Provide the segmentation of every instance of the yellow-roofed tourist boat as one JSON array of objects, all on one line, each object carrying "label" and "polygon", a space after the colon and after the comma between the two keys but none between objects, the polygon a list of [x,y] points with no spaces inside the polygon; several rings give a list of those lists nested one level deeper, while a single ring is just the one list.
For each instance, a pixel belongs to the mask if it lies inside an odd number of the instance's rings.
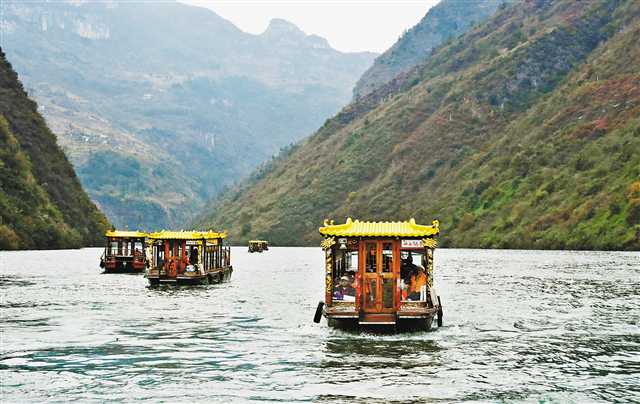
[{"label": "yellow-roofed tourist boat", "polygon": [[152,246],[150,267],[147,271],[146,276],[152,286],[161,284],[192,285],[219,283],[229,281],[233,269],[230,262],[231,256],[230,247],[222,245],[227,235],[225,231],[221,233],[210,231],[162,231],[149,234]]},{"label": "yellow-roofed tourist boat", "polygon": [[104,269],[104,273],[143,273],[147,265],[146,248],[146,241],[147,233],[136,231],[121,231],[113,230],[105,232],[106,242],[104,251],[101,257],[100,267]]},{"label": "yellow-roofed tourist boat", "polygon": [[435,237],[439,234],[439,222],[434,220],[431,225],[418,225],[413,218],[404,222],[365,222],[349,218],[344,225],[326,221],[319,231],[324,238],[321,245],[325,253],[325,299],[318,304],[314,320],[318,323],[323,315],[327,318],[329,326],[340,328],[360,329],[365,328],[391,330],[429,330],[436,316],[438,325],[442,325],[442,306],[433,284],[433,269],[434,251],[437,245]]},{"label": "yellow-roofed tourist boat", "polygon": [[250,240],[248,246],[248,251],[249,253],[258,252],[268,251],[268,241],[262,240]]}]

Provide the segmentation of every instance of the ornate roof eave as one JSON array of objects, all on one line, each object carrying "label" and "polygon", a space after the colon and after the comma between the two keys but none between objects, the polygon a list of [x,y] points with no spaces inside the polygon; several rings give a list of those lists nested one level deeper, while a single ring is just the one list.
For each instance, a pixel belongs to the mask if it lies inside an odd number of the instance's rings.
[{"label": "ornate roof eave", "polygon": [[343,237],[410,237],[414,238],[429,237],[435,236],[439,234],[439,222],[435,219],[431,225],[418,225],[412,217],[409,221],[399,222],[374,222],[354,220],[348,218],[344,224],[333,224],[333,221],[325,220],[324,226],[319,228],[320,234],[326,237],[334,236]]}]

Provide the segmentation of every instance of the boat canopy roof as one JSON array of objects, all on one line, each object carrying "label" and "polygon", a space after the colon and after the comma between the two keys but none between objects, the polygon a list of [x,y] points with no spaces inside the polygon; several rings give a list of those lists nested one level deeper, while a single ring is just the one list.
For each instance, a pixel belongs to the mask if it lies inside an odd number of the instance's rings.
[{"label": "boat canopy roof", "polygon": [[203,231],[168,231],[164,230],[159,232],[150,233],[149,236],[151,239],[160,240],[172,239],[185,240],[200,240],[204,239],[208,240],[219,239],[223,239],[227,237],[227,232]]},{"label": "boat canopy roof", "polygon": [[374,222],[354,220],[348,218],[345,224],[334,224],[325,219],[324,226],[319,228],[319,233],[326,237],[330,236],[347,237],[431,237],[439,234],[439,222],[435,219],[431,225],[422,225],[416,224],[415,219],[411,218],[409,221],[397,222]]},{"label": "boat canopy roof", "polygon": [[148,234],[144,232],[136,231],[124,231],[114,230],[110,230],[105,233],[106,238],[107,237],[122,238],[144,238],[148,237]]},{"label": "boat canopy roof", "polygon": [[249,243],[269,243],[265,240],[249,240]]}]

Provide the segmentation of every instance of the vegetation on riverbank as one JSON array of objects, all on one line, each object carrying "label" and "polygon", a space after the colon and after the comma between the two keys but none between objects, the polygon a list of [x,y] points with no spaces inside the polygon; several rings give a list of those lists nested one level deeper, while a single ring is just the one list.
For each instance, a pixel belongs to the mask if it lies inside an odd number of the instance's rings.
[{"label": "vegetation on riverbank", "polygon": [[640,73],[637,68],[640,64],[640,4],[632,0],[546,1],[527,1],[502,9],[489,21],[440,47],[425,63],[376,92],[347,106],[310,138],[263,166],[251,179],[215,202],[210,212],[199,219],[199,225],[229,228],[232,239],[265,238],[276,244],[301,245],[318,242],[317,228],[325,217],[341,220],[346,217],[375,220],[416,218],[421,223],[438,217],[442,225],[442,245],[461,247],[596,249],[640,249]]},{"label": "vegetation on riverbank", "polygon": [[57,144],[55,135],[49,130],[38,112],[36,103],[29,99],[11,66],[0,49],[0,249],[23,249],[72,248],[101,243],[104,232],[109,226],[107,220],[90,200],[82,188],[71,165]]},{"label": "vegetation on riverbank", "polygon": [[376,58],[374,62],[360,78],[353,89],[354,98],[363,97],[379,88],[399,75],[408,71],[428,58],[432,50],[447,40],[466,32],[470,27],[483,21],[488,18],[500,7],[504,7],[515,0],[441,0],[429,10],[419,23],[405,32],[393,46]]}]

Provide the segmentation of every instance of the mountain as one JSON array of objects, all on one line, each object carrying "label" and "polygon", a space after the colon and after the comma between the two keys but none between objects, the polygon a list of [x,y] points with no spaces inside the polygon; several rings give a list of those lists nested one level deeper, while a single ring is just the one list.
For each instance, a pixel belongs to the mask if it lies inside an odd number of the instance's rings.
[{"label": "mountain", "polygon": [[17,249],[72,248],[101,243],[105,231],[109,225],[106,219],[91,201],[82,188],[70,164],[56,142],[56,137],[47,127],[43,118],[37,111],[37,104],[29,99],[15,72],[0,48],[0,250]]},{"label": "mountain", "polygon": [[363,74],[354,87],[353,94],[356,99],[367,95],[402,73],[407,72],[417,65],[425,61],[430,55],[432,50],[451,38],[466,32],[471,26],[484,20],[494,13],[500,7],[504,7],[515,0],[442,0],[437,5],[433,6],[417,25],[404,33],[401,37],[392,47],[376,58],[372,66]]},{"label": "mountain", "polygon": [[310,134],[351,98],[351,90],[358,77],[371,63],[375,55],[370,53],[342,53],[332,49],[324,39],[303,33],[294,25],[283,20],[273,20],[262,35],[246,34],[210,10],[172,2],[65,1],[47,2],[3,1],[1,5],[2,44],[28,90],[41,105],[40,110],[73,163],[85,188],[111,220],[119,227],[155,229],[184,226],[206,201],[291,143]]},{"label": "mountain", "polygon": [[420,223],[440,219],[442,245],[454,247],[576,249],[640,249],[640,14],[640,3],[634,0],[527,0],[502,9],[486,22],[439,47],[424,64],[348,106],[322,126],[319,131],[258,170],[249,181],[218,199],[198,223],[231,229],[231,239],[239,241],[254,237],[269,239],[275,244],[298,245],[318,243],[317,229],[324,219],[399,220],[414,216]]}]

